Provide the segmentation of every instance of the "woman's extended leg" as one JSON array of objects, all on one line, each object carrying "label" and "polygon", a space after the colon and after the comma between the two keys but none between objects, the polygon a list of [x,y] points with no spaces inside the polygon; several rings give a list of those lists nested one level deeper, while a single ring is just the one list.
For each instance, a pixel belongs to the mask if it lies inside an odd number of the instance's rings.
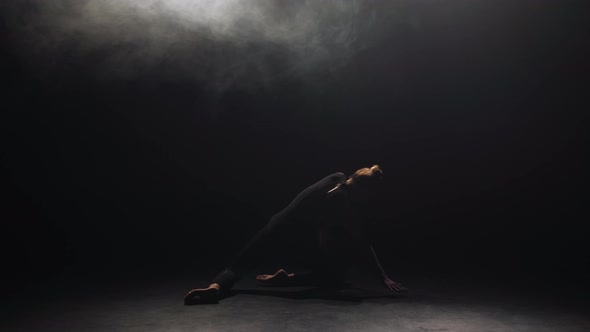
[{"label": "woman's extended leg", "polygon": [[235,257],[232,263],[215,277],[208,288],[195,289],[191,290],[185,297],[185,304],[193,304],[215,302],[223,297],[224,293],[230,290],[237,281],[248,271],[256,265],[259,258],[269,246],[278,230],[287,223],[289,215],[289,211],[285,209],[272,217],[268,223],[254,235]]},{"label": "woman's extended leg", "polygon": [[268,246],[272,239],[272,235],[277,226],[277,221],[274,216],[270,222],[257,232],[255,236],[249,240],[247,244],[241,249],[229,266],[215,277],[212,282],[218,284],[222,290],[226,291],[232,288],[235,283],[249,270],[254,267],[257,263],[256,261]]}]

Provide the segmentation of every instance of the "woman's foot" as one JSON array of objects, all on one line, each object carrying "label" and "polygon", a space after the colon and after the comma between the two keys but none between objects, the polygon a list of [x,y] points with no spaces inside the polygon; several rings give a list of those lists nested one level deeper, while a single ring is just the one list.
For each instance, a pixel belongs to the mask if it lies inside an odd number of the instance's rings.
[{"label": "woman's foot", "polygon": [[198,289],[194,289],[188,292],[184,299],[185,305],[189,305],[209,303],[215,303],[219,301],[220,297],[220,291],[221,289],[218,283],[213,283],[207,288]]},{"label": "woman's foot", "polygon": [[292,284],[294,280],[294,273],[288,273],[283,269],[279,269],[272,275],[267,274],[259,275],[255,278],[260,282],[266,284],[278,285],[283,286],[287,286]]}]

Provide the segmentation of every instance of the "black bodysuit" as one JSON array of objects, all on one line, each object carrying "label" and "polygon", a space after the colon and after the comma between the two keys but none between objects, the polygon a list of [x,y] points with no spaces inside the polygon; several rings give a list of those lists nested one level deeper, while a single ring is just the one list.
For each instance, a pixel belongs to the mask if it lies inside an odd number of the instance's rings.
[{"label": "black bodysuit", "polygon": [[[257,256],[267,250],[272,250],[269,244],[278,237],[287,237],[303,233],[310,234],[307,240],[315,243],[316,252],[308,258],[307,265],[311,268],[313,279],[320,282],[329,280],[333,283],[338,277],[343,275],[347,248],[355,247],[349,243],[357,241],[362,232],[358,227],[359,223],[359,212],[350,204],[348,190],[344,184],[346,177],[343,173],[334,173],[308,187],[296,196],[294,200],[284,209],[273,216],[270,220],[246,245],[235,258],[232,264],[211,282],[219,284],[223,290],[228,290],[238,281],[245,272],[255,267]],[[327,193],[341,183],[341,188],[329,194]]]}]

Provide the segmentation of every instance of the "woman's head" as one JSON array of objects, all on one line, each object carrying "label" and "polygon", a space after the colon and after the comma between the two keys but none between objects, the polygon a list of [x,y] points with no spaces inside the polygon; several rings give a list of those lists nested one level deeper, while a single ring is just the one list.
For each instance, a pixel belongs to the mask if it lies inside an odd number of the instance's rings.
[{"label": "woman's head", "polygon": [[376,195],[378,185],[381,183],[383,177],[383,173],[378,164],[371,167],[362,168],[353,173],[346,181],[345,185],[349,190],[353,202],[360,203],[366,203],[371,200],[372,196]]},{"label": "woman's head", "polygon": [[373,186],[381,182],[383,175],[383,173],[379,165],[373,165],[372,167],[362,168],[353,173],[346,181],[346,184],[350,186]]}]

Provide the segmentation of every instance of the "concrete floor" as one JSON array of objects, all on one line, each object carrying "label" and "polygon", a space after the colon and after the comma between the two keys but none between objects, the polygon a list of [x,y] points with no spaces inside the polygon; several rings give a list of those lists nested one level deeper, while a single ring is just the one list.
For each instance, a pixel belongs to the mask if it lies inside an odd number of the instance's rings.
[{"label": "concrete floor", "polygon": [[402,296],[391,295],[378,287],[323,292],[304,287],[290,288],[267,288],[256,286],[255,281],[250,278],[236,284],[236,294],[216,304],[189,306],[183,306],[183,296],[190,288],[206,284],[204,277],[201,281],[192,278],[167,278],[149,281],[108,283],[86,282],[57,286],[46,292],[41,288],[29,293],[25,300],[4,302],[1,331],[262,331],[470,331],[532,331],[537,332],[572,331],[590,331],[590,318],[585,301],[569,301],[567,294],[548,295],[543,292],[518,293],[498,288],[488,283],[469,283],[438,279],[420,278],[405,283],[412,291]]}]

